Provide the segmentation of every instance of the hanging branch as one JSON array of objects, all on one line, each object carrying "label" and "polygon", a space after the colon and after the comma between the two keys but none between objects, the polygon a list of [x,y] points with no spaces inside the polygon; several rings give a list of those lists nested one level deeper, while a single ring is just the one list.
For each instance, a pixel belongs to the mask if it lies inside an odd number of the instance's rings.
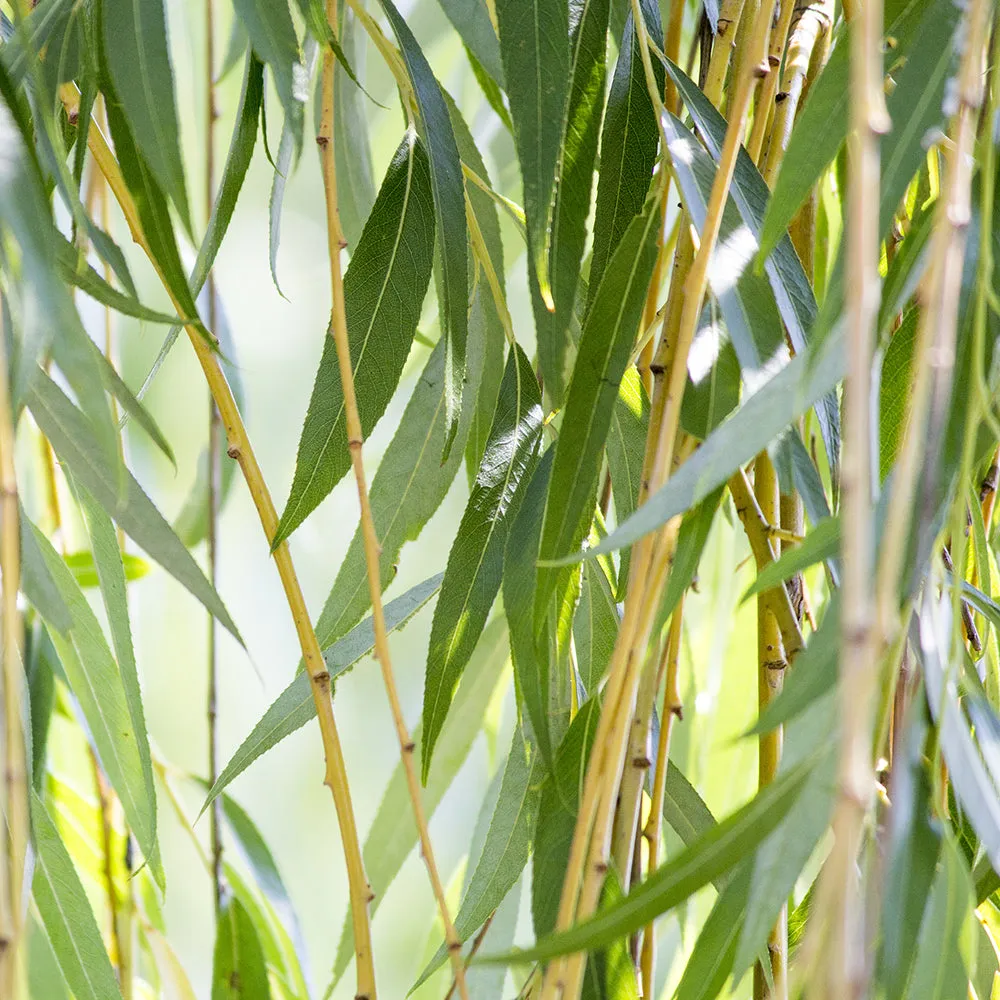
[{"label": "hanging branch", "polygon": [[[340,255],[346,244],[341,232],[338,208],[333,132],[334,114],[334,51],[328,45],[324,53],[320,128],[317,137],[321,160],[325,197],[332,294],[331,334],[335,342],[343,391],[348,443],[361,507],[361,524],[372,610],[375,656],[379,663],[396,730],[421,851],[444,928],[446,944],[460,998],[468,1000],[464,961],[459,940],[452,921],[429,835],[414,758],[415,744],[407,729],[394,677],[384,618],[379,564],[381,552],[370,504],[363,461],[363,435],[355,390],[346,317]],[[326,15],[332,31],[337,23],[337,0],[326,0]]]},{"label": "hanging branch", "polygon": [[[332,707],[331,682],[309,615],[286,540],[274,548],[273,555],[296,629],[320,725],[326,762],[325,784],[330,788],[335,801],[348,877],[358,982],[358,1000],[374,1000],[376,995],[368,907],[372,893],[366,878],[343,755]],[[268,541],[274,538],[278,523],[277,513],[230,387],[221,368],[218,355],[195,323],[189,321],[184,325],[213,396],[227,440],[229,456],[238,462]],[[88,135],[88,147],[115,196],[136,243],[144,250],[179,315],[185,314],[163,276],[145,238],[134,202],[102,131],[92,121]],[[79,93],[73,85],[64,85],[60,94],[71,117],[79,106]]]}]

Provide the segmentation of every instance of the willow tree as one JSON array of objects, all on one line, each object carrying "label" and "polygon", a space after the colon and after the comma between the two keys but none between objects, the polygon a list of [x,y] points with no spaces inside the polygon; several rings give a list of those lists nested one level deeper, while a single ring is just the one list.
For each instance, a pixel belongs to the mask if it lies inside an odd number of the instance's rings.
[{"label": "willow tree", "polygon": [[[420,996],[576,998],[991,998],[1000,979],[1000,667],[995,508],[1000,437],[994,345],[1000,329],[995,263],[998,13],[992,0],[439,0],[449,27],[429,35],[427,1],[399,9],[391,0],[200,0],[198,107],[179,98],[165,0],[6,0],[0,4],[0,541],[2,652],[0,996],[292,998],[381,995],[378,971],[406,966]],[[304,418],[289,497],[276,505],[246,429],[237,358],[245,332],[229,331],[213,270],[253,158],[266,156],[274,171],[269,230],[258,239],[276,280],[282,200],[301,157],[319,156],[329,263],[329,326],[312,331],[322,355]],[[276,859],[229,787],[255,760],[302,725],[315,730],[315,775],[333,795],[350,897],[329,907],[344,929],[308,983],[297,920]],[[216,632],[241,635],[216,586],[220,511],[238,490],[249,491],[268,547],[301,648],[289,651],[288,686],[234,752],[217,739]],[[192,738],[209,737],[205,771],[185,777],[151,749],[130,619],[129,582],[154,561],[209,613],[206,708],[191,715]],[[135,478],[124,442],[134,434],[174,458],[144,395],[170,350],[195,352],[212,410],[191,497],[171,524]],[[213,979],[192,988],[159,910],[166,883],[158,837],[157,798],[195,830],[217,914]],[[400,762],[363,844],[344,762],[366,751],[339,739],[336,681],[370,655],[379,664]],[[467,816],[475,827],[464,876],[438,866],[428,821],[504,691],[517,710],[509,744]],[[361,516],[318,620],[311,620],[288,540],[343,479],[355,487]],[[411,850],[419,849],[435,901],[426,956],[408,956],[379,936],[374,911]],[[427,581],[400,593],[394,571],[457,479],[467,505]],[[431,623],[421,708],[401,701],[388,636],[427,606]],[[123,379],[117,345],[127,321],[167,332],[142,385]],[[746,601],[757,644],[729,643],[712,679],[700,663],[708,632],[732,629]],[[78,789],[51,765],[56,742],[88,758],[92,789]],[[398,394],[408,401],[376,465],[365,443]],[[132,274],[138,259],[161,282],[169,309],[143,303]],[[396,131],[396,153],[373,167],[373,121]],[[736,737],[757,771],[734,773],[717,743]],[[217,81],[243,68],[237,106],[221,106]],[[203,824],[186,814],[177,783],[201,789]],[[198,162],[185,159],[180,121],[202,128]],[[462,51],[457,72],[434,65],[443,45]],[[68,549],[66,523],[82,525],[83,547]]]}]

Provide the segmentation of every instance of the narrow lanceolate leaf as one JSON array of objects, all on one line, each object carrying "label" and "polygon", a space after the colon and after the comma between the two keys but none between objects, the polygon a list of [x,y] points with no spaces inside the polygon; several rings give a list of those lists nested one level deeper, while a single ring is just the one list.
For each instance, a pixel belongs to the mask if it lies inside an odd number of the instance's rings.
[{"label": "narrow lanceolate leaf", "polygon": [[606,40],[610,0],[584,0],[570,5],[570,86],[567,106],[561,121],[562,135],[560,139],[551,223],[551,243],[548,253],[548,265],[554,310],[543,300],[535,270],[529,269],[539,362],[544,385],[555,406],[562,406],[571,363],[571,340],[569,330],[574,317],[581,262],[586,235],[586,222],[590,211],[594,169],[605,87]]},{"label": "narrow lanceolate leaf", "polygon": [[135,736],[135,748],[140,758],[146,803],[149,810],[153,834],[152,841],[140,844],[162,889],[164,878],[156,841],[156,798],[150,749],[143,707],[138,671],[133,644],[126,593],[126,576],[117,534],[111,519],[84,489],[74,483],[87,523],[97,573],[120,678]]},{"label": "narrow lanceolate leaf", "polygon": [[[68,568],[43,534],[33,528],[37,545],[71,615],[73,625],[64,636],[54,630],[50,633],[72,691],[77,700],[100,756],[103,769],[122,804],[128,823],[147,858],[156,858],[156,810],[151,781],[148,785],[144,757],[148,759],[149,749],[145,728],[137,729],[134,723],[125,680],[108,646],[99,622]],[[145,744],[145,753],[140,752],[139,743]]]},{"label": "narrow lanceolate leaf", "polygon": [[554,449],[550,448],[542,457],[527,487],[509,535],[503,579],[503,606],[509,626],[511,654],[519,693],[536,740],[546,763],[551,764],[560,736],[553,734],[562,721],[549,713],[554,701],[552,676],[558,666],[550,663],[542,656],[535,641],[533,615],[537,576],[536,564],[546,497],[550,482]]},{"label": "narrow lanceolate leaf", "polygon": [[[651,198],[643,214],[634,218],[612,259],[586,319],[556,448],[538,559],[547,561],[577,551],[588,532],[594,506],[602,454],[620,384],[636,335],[656,254],[659,223],[659,199]],[[554,592],[568,586],[567,575],[551,567],[539,570],[535,606],[536,635],[541,632],[549,612],[548,604]]]},{"label": "narrow lanceolate leaf", "polygon": [[[362,433],[366,437],[378,422],[396,389],[411,346],[430,278],[434,245],[434,221],[430,174],[423,144],[412,129],[406,133],[390,165],[378,197],[344,278],[344,302]],[[329,493],[350,467],[345,404],[336,349],[332,336],[327,335],[299,445],[291,493],[272,544],[279,545]]]},{"label": "narrow lanceolate leaf", "polygon": [[660,868],[619,903],[567,931],[550,935],[531,948],[501,956],[487,956],[484,961],[516,963],[546,960],[560,955],[602,947],[644,926],[654,918],[676,906],[720,874],[732,868],[738,860],[749,855],[778,824],[798,798],[822,754],[818,753],[779,778],[738,811],[709,831],[670,862]]},{"label": "narrow lanceolate leaf", "polygon": [[[633,218],[642,211],[655,164],[659,133],[645,77],[639,45],[630,8],[627,16],[620,54],[612,81],[601,141],[601,160],[594,226],[594,248],[589,279],[591,303],[598,290],[601,278]],[[663,44],[657,0],[642,0],[641,5],[649,34],[659,46]],[[663,70],[657,65],[658,88],[663,88]]]},{"label": "narrow lanceolate leaf", "polygon": [[[520,878],[529,858],[536,820],[542,775],[537,751],[526,742],[520,727],[516,727],[487,834],[455,920],[455,931],[464,943],[477,931],[500,905]],[[448,959],[446,947],[443,943],[414,986],[419,986]]]},{"label": "narrow lanceolate leaf", "polygon": [[571,63],[568,0],[498,0],[496,7],[500,45],[517,153],[522,175],[530,257],[537,277],[542,298],[551,309],[553,302],[548,267],[549,233],[557,166],[563,136],[559,125],[565,118],[571,82]]},{"label": "narrow lanceolate leaf", "polygon": [[446,346],[445,363],[445,436],[442,460],[447,459],[457,434],[466,372],[466,356],[468,329],[468,237],[465,210],[464,180],[455,137],[442,91],[425,57],[408,26],[391,0],[381,0],[383,8],[397,37],[419,108],[422,131],[430,162],[433,196],[441,253],[443,294],[439,312]]},{"label": "narrow lanceolate leaf", "polygon": [[245,25],[254,50],[271,71],[285,115],[285,121],[294,139],[296,150],[301,151],[302,146],[305,102],[308,97],[307,77],[303,64],[303,59],[295,29],[286,0],[233,0],[236,17]]},{"label": "narrow lanceolate leaf", "polygon": [[212,1000],[270,1000],[271,995],[264,955],[260,940],[249,914],[239,899],[232,895],[223,904],[218,917],[212,976]]},{"label": "narrow lanceolate leaf", "polygon": [[440,598],[435,609],[427,661],[423,717],[423,778],[426,782],[434,746],[451,704],[452,692],[480,636],[501,583],[512,507],[518,503],[522,481],[526,483],[535,461],[543,417],[537,381],[527,356],[515,343],[507,363],[486,451],[449,556]]},{"label": "narrow lanceolate leaf", "polygon": [[597,688],[610,662],[619,627],[619,614],[615,600],[613,585],[601,560],[588,560],[583,567],[580,596],[573,624],[573,636],[577,659],[577,668],[585,691],[591,696],[597,692]]},{"label": "narrow lanceolate leaf", "polygon": [[107,513],[154,559],[197,598],[237,640],[242,642],[237,629],[221,600],[190,554],[131,474],[126,469],[124,487],[116,470],[111,467],[89,433],[79,411],[51,379],[39,371],[32,385],[28,399],[32,414],[58,456]]},{"label": "narrow lanceolate leaf", "polygon": [[91,907],[72,860],[41,798],[32,790],[31,798],[32,840],[35,852],[35,868],[32,885],[32,894],[42,923],[65,982],[77,1000],[120,1000],[121,993]]},{"label": "narrow lanceolate leaf", "polygon": [[464,0],[439,0],[440,5],[462,39],[465,45],[495,82],[502,87],[504,83],[503,69],[498,39],[490,19],[487,4],[469,3]]},{"label": "narrow lanceolate leaf", "polygon": [[[406,541],[416,538],[444,497],[461,464],[461,453],[476,411],[476,398],[483,373],[485,330],[483,296],[490,294],[478,285],[470,312],[468,383],[456,444],[460,445],[442,466],[440,459],[445,439],[445,404],[444,345],[439,342],[427,362],[394,436],[382,459],[371,486],[371,503],[376,532],[381,544],[380,577],[383,588],[392,580],[401,548]],[[363,542],[359,529],[354,536],[315,628],[322,646],[329,645],[360,621],[370,606]]]},{"label": "narrow lanceolate leaf", "polygon": [[[300,671],[265,713],[222,771],[210,791],[201,809],[202,813],[222,791],[257,759],[286,737],[316,716],[315,704],[308,675]],[[333,682],[374,649],[373,619],[369,618],[323,652],[324,660]],[[388,633],[401,628],[438,592],[443,576],[439,574],[414,587],[398,598],[386,604],[384,610],[385,626]]]},{"label": "narrow lanceolate leaf", "polygon": [[[632,514],[638,503],[649,416],[649,401],[636,368],[628,368],[623,376],[613,410],[606,448],[616,519],[620,522]],[[623,552],[616,591],[623,598],[628,579],[629,552]]]},{"label": "narrow lanceolate leaf", "polygon": [[[422,796],[428,822],[465,761],[476,737],[482,729],[484,716],[508,660],[506,626],[502,617],[497,617],[487,626],[459,686],[451,713],[440,736],[434,762]],[[365,870],[375,895],[371,908],[373,915],[385,898],[385,893],[419,840],[412,814],[403,765],[401,761],[392,774],[378,811],[367,836],[363,851]],[[339,945],[334,970],[334,983],[344,973],[353,954],[353,935],[351,921],[347,918]],[[420,745],[419,725],[412,737]]]},{"label": "narrow lanceolate leaf", "polygon": [[124,112],[142,155],[160,186],[171,198],[186,228],[192,231],[184,175],[164,5],[163,0],[102,0],[103,41],[108,67]]}]

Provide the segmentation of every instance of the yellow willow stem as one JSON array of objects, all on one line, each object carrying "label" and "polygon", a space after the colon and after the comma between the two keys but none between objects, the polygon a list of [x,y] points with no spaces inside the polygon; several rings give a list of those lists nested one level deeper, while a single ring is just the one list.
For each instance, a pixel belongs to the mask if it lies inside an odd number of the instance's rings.
[{"label": "yellow willow stem", "polygon": [[843,454],[841,466],[841,522],[843,526],[843,576],[841,614],[840,676],[841,738],[837,799],[833,815],[834,846],[821,877],[817,912],[822,915],[813,934],[824,932],[821,966],[808,984],[809,997],[830,999],[865,995],[868,972],[865,908],[856,869],[865,820],[873,793],[872,740],[878,677],[878,651],[873,628],[874,533],[871,470],[871,369],[879,291],[879,136],[890,126],[884,102],[881,46],[882,0],[866,0],[851,24],[851,93],[845,307],[848,365],[845,385]]},{"label": "yellow willow stem", "polygon": [[[380,565],[381,548],[376,532],[367,486],[363,460],[363,433],[357,404],[346,317],[340,255],[345,245],[340,228],[333,132],[334,114],[334,51],[327,46],[323,60],[321,121],[317,141],[320,151],[325,197],[332,296],[331,331],[335,343],[343,392],[348,443],[361,509],[361,523],[373,620],[375,655],[380,665],[397,735],[421,850],[444,929],[446,942],[460,998],[468,1000],[464,962],[460,942],[452,921],[429,835],[419,781],[413,759],[415,746],[406,725],[394,677],[383,610]],[[326,15],[332,31],[337,29],[337,0],[326,0]]]},{"label": "yellow willow stem", "polygon": [[746,0],[723,0],[719,8],[719,15],[705,82],[704,93],[716,107],[720,107],[731,56],[734,48]]},{"label": "yellow willow stem", "polygon": [[833,13],[833,0],[820,0],[811,4],[795,3],[793,22],[788,40],[781,91],[776,96],[775,113],[765,154],[760,154],[763,159],[761,171],[769,187],[773,188],[789,139],[802,96],[817,39],[828,32]]},{"label": "yellow willow stem", "polygon": [[[325,784],[330,788],[336,807],[348,877],[358,981],[357,1000],[375,1000],[375,982],[368,913],[371,891],[366,879],[343,755],[332,707],[330,678],[307,609],[286,541],[274,548],[273,555],[298,637],[317,712],[326,760]],[[228,454],[238,462],[269,544],[273,541],[278,523],[277,513],[229,385],[222,370],[216,350],[192,321],[184,326],[219,411],[228,446]],[[137,210],[116,161],[100,128],[92,121],[87,142],[97,166],[106,179],[122,211],[134,240],[143,249],[164,285],[179,316],[185,314],[163,276],[145,238]],[[70,83],[61,89],[62,100],[70,113],[79,107],[79,92]]]},{"label": "yellow willow stem", "polygon": [[[787,664],[779,627],[771,608],[774,600],[772,591],[759,594],[757,601],[758,659],[758,715],[762,714],[780,693]],[[787,908],[783,906],[769,935],[768,946],[771,973],[768,977],[759,963],[755,966],[753,991],[755,1000],[787,1000]],[[767,454],[763,452],[755,461],[754,494],[761,513],[770,525],[780,521],[780,496],[775,468]],[[758,736],[758,788],[763,789],[775,779],[779,769],[783,740],[783,728],[779,726]],[[772,590],[780,590],[787,596],[783,584]]]},{"label": "yellow willow stem", "polygon": [[779,71],[793,14],[796,0],[780,0],[778,24],[772,28],[768,49],[768,62],[771,70],[762,84],[757,97],[751,133],[747,146],[747,151],[756,164],[760,165],[762,146],[775,110],[772,103],[775,98],[779,81]]},{"label": "yellow willow stem", "polygon": [[0,327],[0,579],[3,583],[0,598],[0,626],[2,633],[3,740],[0,744],[0,772],[3,776],[3,817],[7,822],[0,822],[0,844],[3,848],[0,906],[0,993],[15,1000],[23,1000],[26,988],[26,957],[22,891],[29,832],[28,795],[23,725],[24,677],[21,654],[23,624],[17,602],[20,580],[20,529],[17,480],[14,457],[16,436],[9,382],[5,334]]},{"label": "yellow willow stem", "polygon": [[[649,816],[643,834],[648,846],[648,872],[654,872],[658,866],[666,778],[669,765],[670,743],[674,722],[683,718],[677,675],[682,627],[684,596],[682,595],[673,613],[667,640],[664,650],[665,684],[663,707],[660,718],[660,731]],[[643,996],[652,998],[655,979],[656,945],[654,924],[650,922],[644,930],[640,962],[640,968]]]},{"label": "yellow willow stem", "polygon": [[1000,445],[993,453],[989,469],[980,486],[979,499],[984,527],[988,536],[996,500],[998,481],[1000,477]]}]

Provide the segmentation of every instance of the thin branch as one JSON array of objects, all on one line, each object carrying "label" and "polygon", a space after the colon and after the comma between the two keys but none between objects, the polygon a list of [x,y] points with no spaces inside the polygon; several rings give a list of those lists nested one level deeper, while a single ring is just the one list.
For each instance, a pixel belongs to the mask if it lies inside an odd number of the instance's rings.
[{"label": "thin branch", "polygon": [[[415,746],[406,725],[394,677],[383,611],[380,566],[381,546],[377,537],[367,486],[363,458],[363,433],[357,404],[346,317],[340,255],[345,244],[339,220],[334,142],[334,52],[328,46],[324,54],[321,118],[317,142],[319,146],[324,184],[332,296],[331,331],[335,343],[343,392],[348,443],[361,507],[361,524],[373,618],[375,654],[379,663],[396,730],[415,822],[425,863],[444,929],[446,942],[460,998],[468,1000],[461,944],[452,921],[429,835],[419,782],[413,758]],[[331,29],[335,31],[337,22],[337,0],[326,0],[326,13]]]},{"label": "thin branch", "polygon": [[[332,707],[330,678],[302,593],[286,540],[272,551],[298,637],[317,712],[326,760],[325,784],[330,788],[335,801],[348,877],[358,981],[357,1000],[373,1000],[376,996],[368,908],[372,893],[366,878],[345,765]],[[216,403],[228,445],[228,455],[238,462],[268,541],[274,538],[278,523],[277,512],[258,463],[234,397],[220,365],[218,355],[194,322],[187,322],[185,328]],[[92,121],[88,137],[89,149],[117,199],[134,240],[144,250],[180,316],[184,311],[174,297],[145,238],[136,207],[116,161],[101,130]],[[79,93],[72,84],[63,86],[61,95],[69,113],[79,108]]]}]

